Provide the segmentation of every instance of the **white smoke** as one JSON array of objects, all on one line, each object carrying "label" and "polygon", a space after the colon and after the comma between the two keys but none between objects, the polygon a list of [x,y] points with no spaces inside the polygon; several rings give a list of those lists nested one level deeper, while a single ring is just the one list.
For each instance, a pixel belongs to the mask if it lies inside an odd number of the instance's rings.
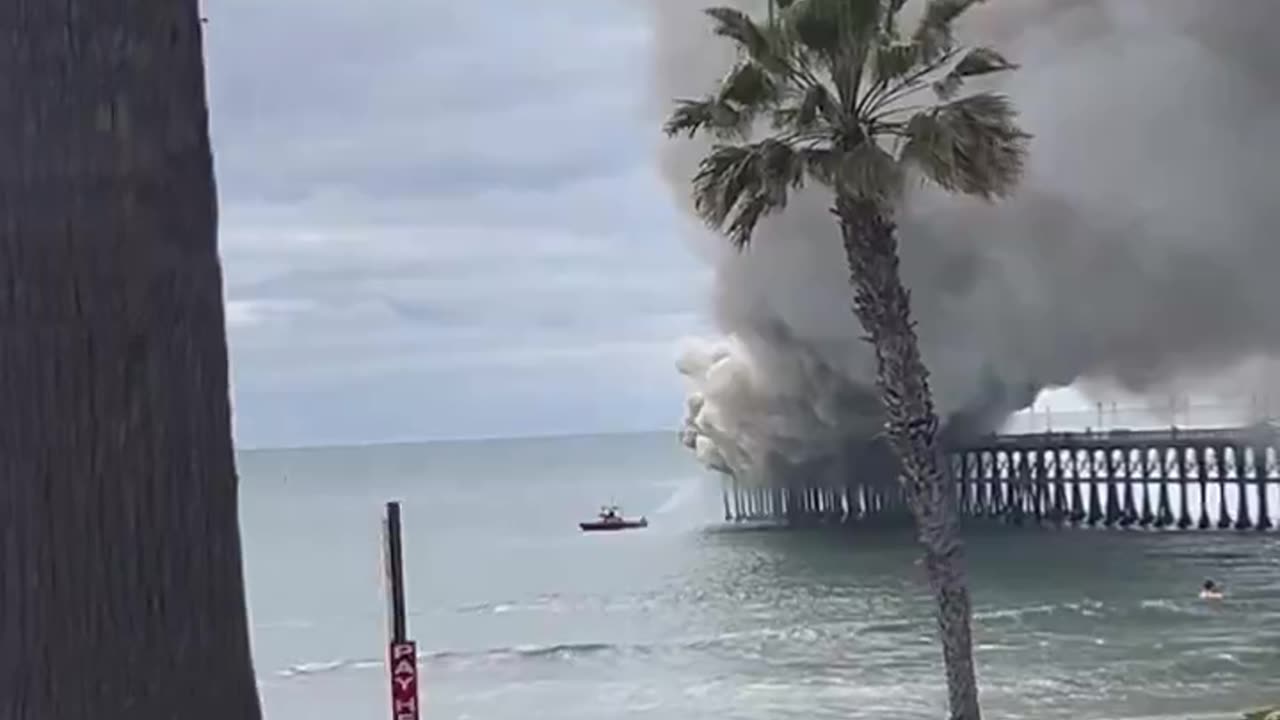
[{"label": "white smoke", "polygon": [[[993,44],[1023,67],[1000,81],[1022,111],[1024,127],[1035,135],[1027,177],[1017,197],[995,206],[921,189],[901,214],[903,262],[940,411],[977,428],[996,428],[1008,412],[1027,406],[1041,389],[1081,383],[1158,396],[1193,382],[1217,391],[1237,390],[1243,381],[1272,387],[1277,376],[1267,361],[1280,347],[1280,313],[1274,313],[1274,276],[1280,268],[1280,204],[1274,201],[1280,144],[1271,141],[1280,119],[1280,44],[1270,37],[1280,18],[1277,0],[991,0],[968,14],[958,33],[969,44]],[[800,192],[784,215],[766,220],[748,252],[739,254],[711,232],[692,232],[693,240],[716,267],[715,318],[728,340],[692,348],[679,365],[692,386],[685,438],[705,462],[748,475],[769,475],[822,461],[849,462],[849,448],[875,431],[878,421],[868,390],[874,368],[850,306],[847,277],[835,227],[822,190]],[[674,98],[703,95],[730,66],[734,50],[711,36],[699,0],[647,0],[656,26],[655,128]],[[688,209],[689,179],[707,146],[703,140],[664,142],[660,162],[678,202]],[[724,3],[762,13],[764,1],[728,0]]]}]

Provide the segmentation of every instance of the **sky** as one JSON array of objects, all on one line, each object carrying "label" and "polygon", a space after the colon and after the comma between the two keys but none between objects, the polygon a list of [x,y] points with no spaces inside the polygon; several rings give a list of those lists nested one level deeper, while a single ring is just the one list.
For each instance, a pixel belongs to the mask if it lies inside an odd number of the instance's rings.
[{"label": "sky", "polygon": [[653,55],[643,5],[632,0],[372,0],[222,0],[205,4],[211,123],[220,201],[220,237],[225,273],[236,439],[245,448],[675,428],[682,413],[683,390],[673,364],[681,337],[707,332],[711,271],[681,239],[683,220],[655,168],[655,144],[662,141],[648,86]]}]

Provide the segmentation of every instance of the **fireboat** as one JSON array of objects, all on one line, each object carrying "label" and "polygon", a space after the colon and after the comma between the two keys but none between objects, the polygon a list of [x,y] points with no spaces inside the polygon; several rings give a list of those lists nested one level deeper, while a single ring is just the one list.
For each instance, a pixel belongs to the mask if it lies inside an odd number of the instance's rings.
[{"label": "fireboat", "polygon": [[602,531],[612,531],[644,528],[649,525],[644,515],[635,520],[629,520],[624,517],[621,509],[617,506],[603,506],[599,512],[596,520],[578,523],[580,528],[583,532]]}]

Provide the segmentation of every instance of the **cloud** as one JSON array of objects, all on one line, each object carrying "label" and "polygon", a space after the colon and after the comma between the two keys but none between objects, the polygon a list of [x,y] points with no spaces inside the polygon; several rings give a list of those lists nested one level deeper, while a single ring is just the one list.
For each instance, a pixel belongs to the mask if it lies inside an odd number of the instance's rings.
[{"label": "cloud", "polygon": [[626,0],[481,0],[474,2],[381,0],[365,5],[326,0],[223,0],[208,7],[208,64],[239,442],[253,446],[674,426],[680,403],[679,379],[670,371],[676,337],[704,330],[701,312],[710,272],[691,258],[679,238],[681,222],[651,164],[659,134],[646,111],[651,36],[641,9]]}]

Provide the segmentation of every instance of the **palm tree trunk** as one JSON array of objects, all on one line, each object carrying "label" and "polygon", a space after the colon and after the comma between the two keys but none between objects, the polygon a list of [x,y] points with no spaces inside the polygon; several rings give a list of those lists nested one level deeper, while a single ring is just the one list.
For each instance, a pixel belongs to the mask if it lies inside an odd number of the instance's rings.
[{"label": "palm tree trunk", "polygon": [[232,449],[222,282],[216,242],[216,204],[205,95],[201,25],[196,1],[57,0],[0,3],[0,391],[5,415],[0,431],[0,714],[6,720],[256,720],[261,716],[249,646],[237,510],[237,480]]},{"label": "palm tree trunk", "polygon": [[877,382],[885,407],[887,435],[901,465],[906,494],[916,520],[929,580],[936,598],[952,720],[980,720],[972,647],[970,599],[965,578],[963,547],[959,537],[955,493],[944,471],[938,437],[938,422],[910,308],[910,295],[900,279],[895,222],[873,204],[839,197],[834,211],[839,219],[854,295],[854,311],[873,343],[877,361]]}]

